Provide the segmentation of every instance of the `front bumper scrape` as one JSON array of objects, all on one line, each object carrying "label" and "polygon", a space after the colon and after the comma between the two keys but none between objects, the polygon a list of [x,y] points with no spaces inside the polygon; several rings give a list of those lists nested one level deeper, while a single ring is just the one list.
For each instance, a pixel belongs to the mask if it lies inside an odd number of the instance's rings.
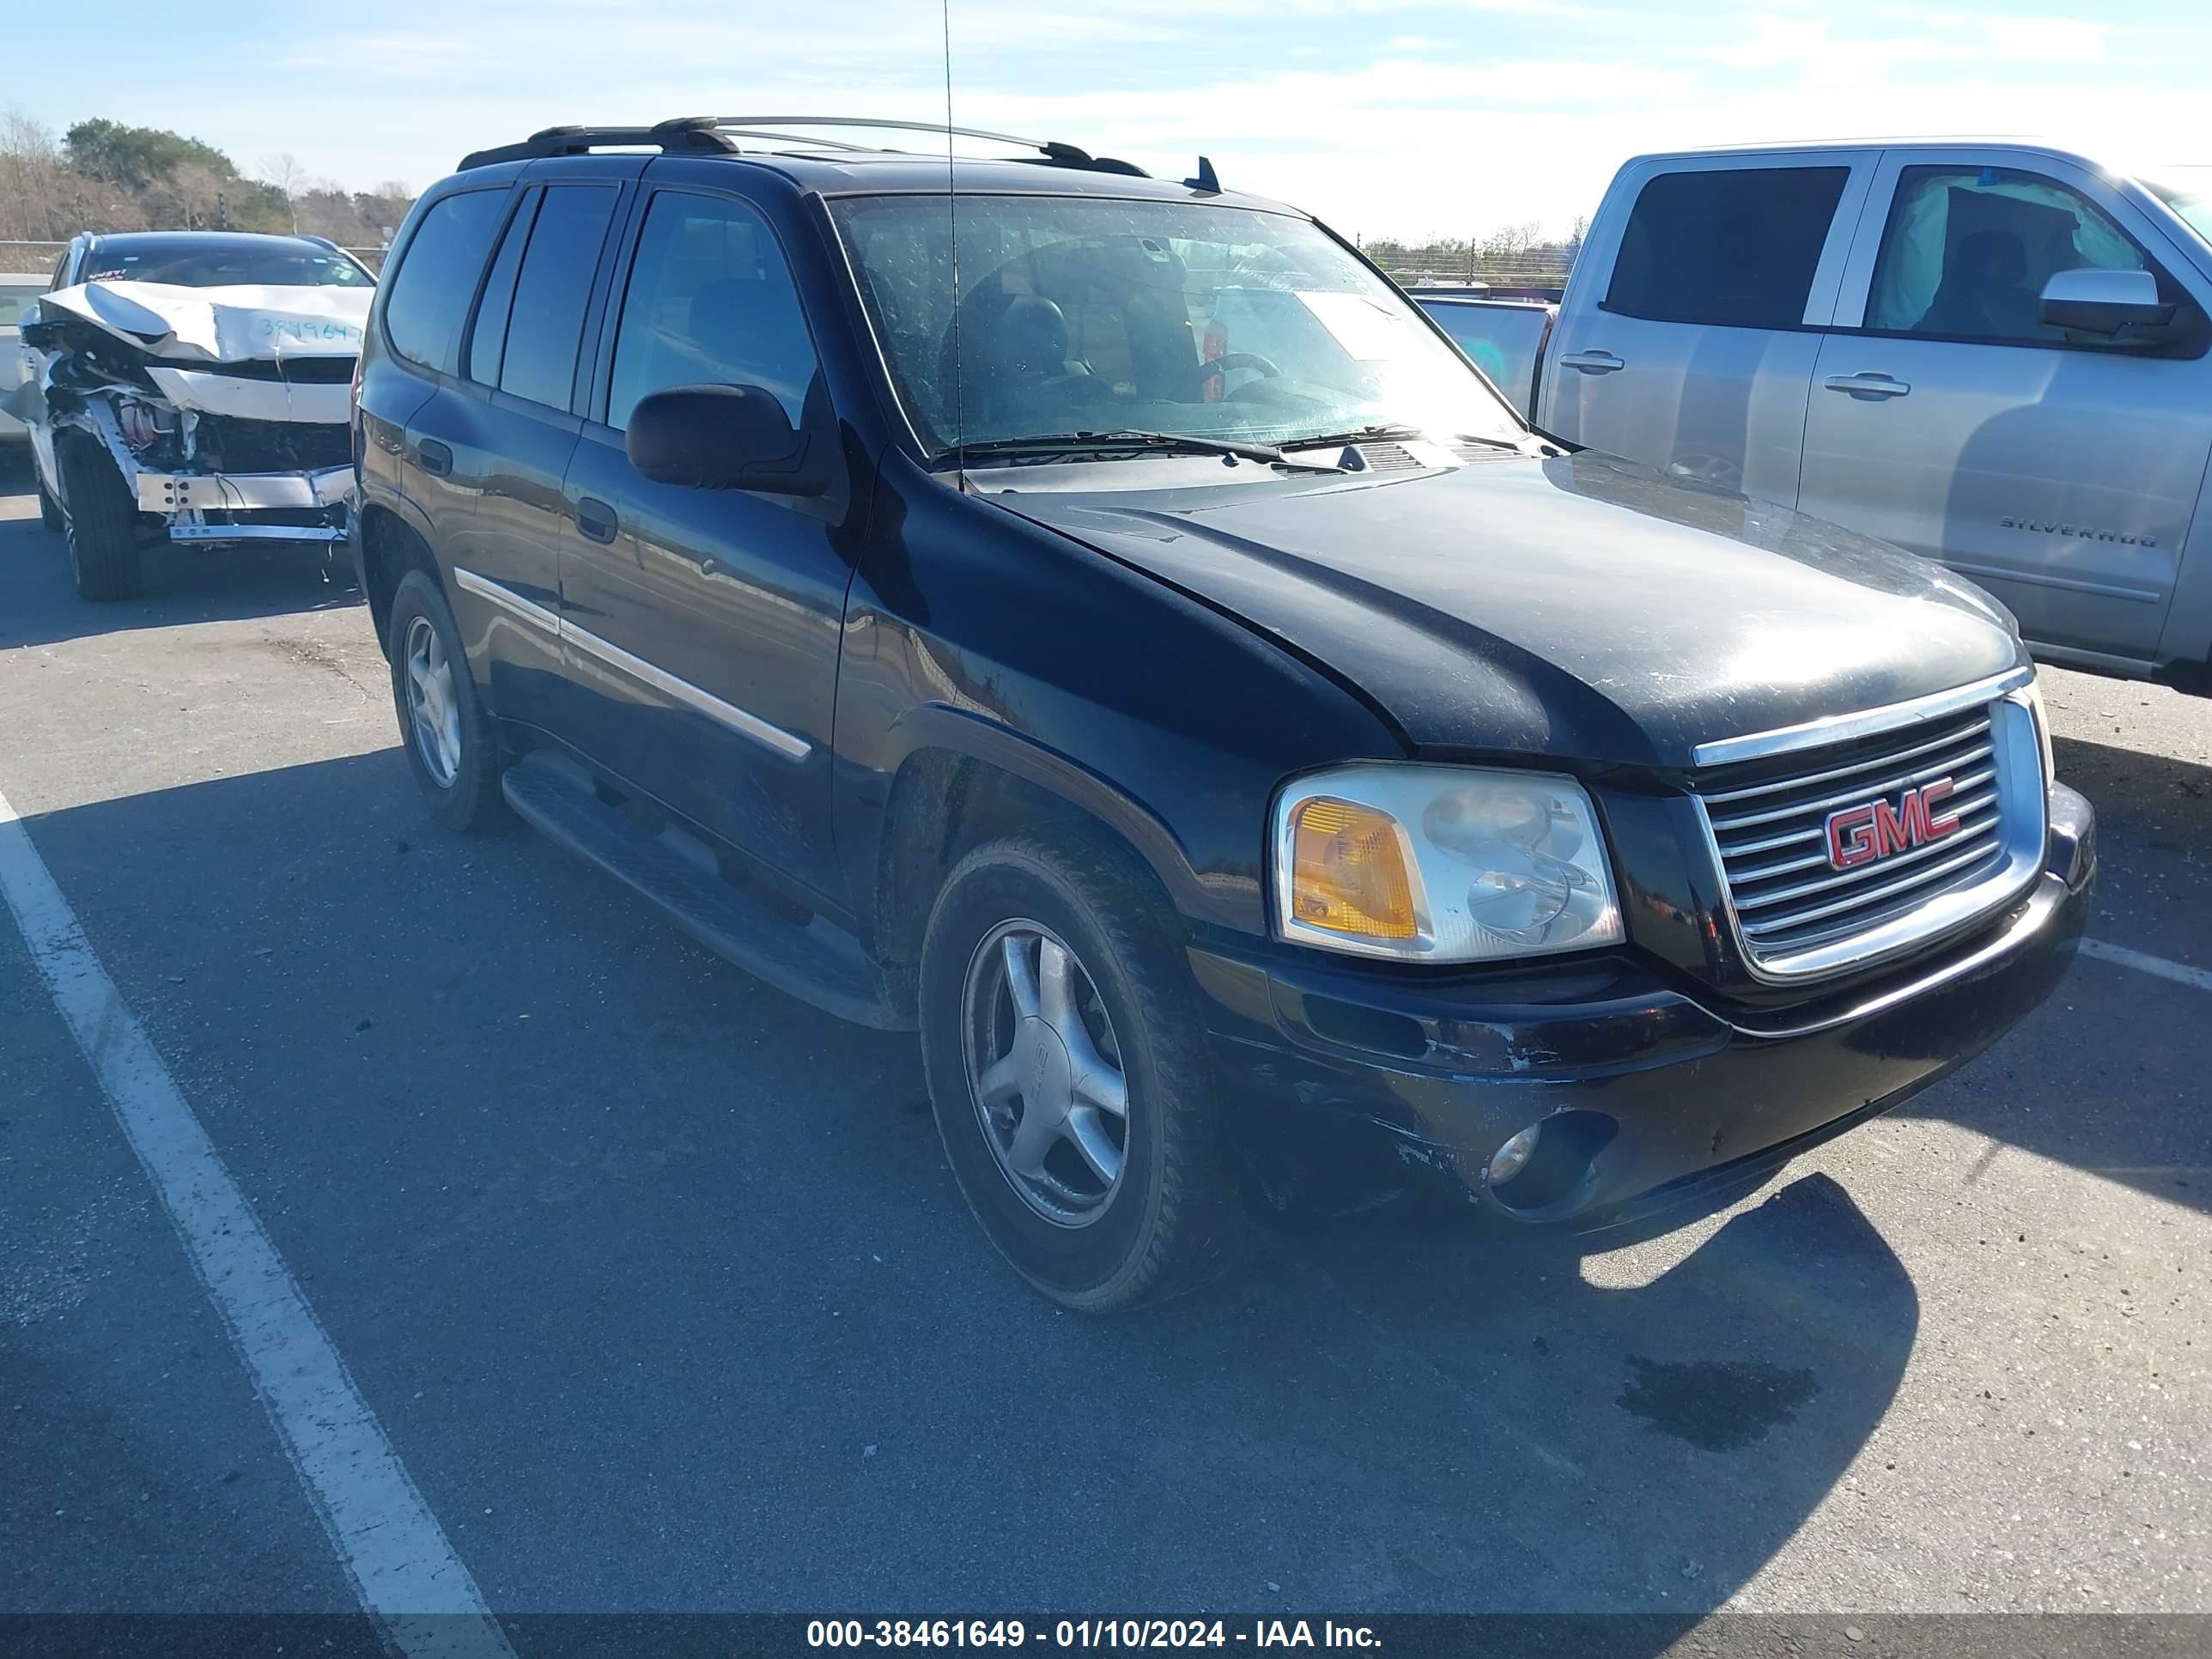
[{"label": "front bumper scrape", "polygon": [[[1188,953],[1205,1006],[1215,1071],[1245,1143],[1269,1164],[1308,1156],[1341,1159],[1348,1129],[1400,1162],[1450,1173],[1487,1207],[1518,1219],[1590,1231],[1645,1218],[1757,1174],[1911,1097],[1983,1051],[2037,1007],[2063,977],[2090,913],[2096,864],[2094,810],[2075,790],[2053,785],[2044,870],[2023,896],[1967,935],[1883,978],[1780,1010],[1731,1005],[1625,954],[1446,976],[1383,973],[1279,951],[1248,953],[1209,941]],[[1510,1136],[1540,1121],[1572,1166],[1533,1186],[1491,1188],[1491,1158]]]}]

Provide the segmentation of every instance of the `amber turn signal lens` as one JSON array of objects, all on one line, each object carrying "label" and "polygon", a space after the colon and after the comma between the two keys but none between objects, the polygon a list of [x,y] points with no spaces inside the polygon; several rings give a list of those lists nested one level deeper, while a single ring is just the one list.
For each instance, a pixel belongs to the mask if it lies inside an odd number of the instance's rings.
[{"label": "amber turn signal lens", "polygon": [[1391,815],[1362,805],[1324,797],[1307,800],[1297,807],[1291,836],[1293,871],[1291,900],[1294,920],[1304,925],[1356,938],[1408,940],[1417,935],[1418,925],[1400,826]]}]

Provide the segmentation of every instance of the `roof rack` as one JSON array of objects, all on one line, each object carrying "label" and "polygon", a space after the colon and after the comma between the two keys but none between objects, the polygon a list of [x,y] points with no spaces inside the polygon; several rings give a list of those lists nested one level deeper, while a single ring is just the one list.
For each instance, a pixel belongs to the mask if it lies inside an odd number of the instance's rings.
[{"label": "roof rack", "polygon": [[648,126],[600,127],[573,125],[542,129],[520,143],[475,151],[461,158],[459,171],[507,161],[584,154],[596,148],[657,148],[665,152],[727,154],[737,148],[716,131],[714,118],[681,118]]},{"label": "roof rack", "polygon": [[926,133],[939,138],[964,137],[1007,144],[1036,152],[1040,164],[1089,169],[1142,178],[1149,176],[1140,167],[1109,157],[1096,157],[1077,146],[1056,141],[1032,139],[990,131],[878,118],[737,115],[675,118],[648,126],[557,126],[543,130],[518,143],[476,151],[461,159],[460,171],[502,162],[584,154],[600,148],[651,148],[671,153],[730,154],[738,151],[738,138],[766,140],[842,155],[866,155],[875,148],[784,129],[858,129]]},{"label": "roof rack", "polygon": [[1057,141],[1035,139],[1000,132],[939,124],[866,117],[741,115],[698,118],[696,124],[726,135],[784,140],[842,152],[861,150],[865,148],[769,129],[822,127],[927,133],[939,137],[964,137],[1006,143],[1036,151],[1046,164],[1091,169],[1137,177],[1149,177],[1141,167],[1114,158],[1095,156],[1078,146]]}]

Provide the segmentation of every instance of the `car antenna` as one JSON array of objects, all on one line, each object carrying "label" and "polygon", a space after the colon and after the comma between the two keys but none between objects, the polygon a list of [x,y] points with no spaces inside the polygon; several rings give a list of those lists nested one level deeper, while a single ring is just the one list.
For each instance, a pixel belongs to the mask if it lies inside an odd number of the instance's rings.
[{"label": "car antenna", "polygon": [[1185,187],[1201,193],[1216,194],[1221,193],[1221,187],[1211,159],[1201,155],[1198,159],[1198,170],[1196,175],[1183,181]]},{"label": "car antenna", "polygon": [[953,365],[952,408],[956,488],[963,495],[968,489],[964,460],[964,361],[961,336],[961,293],[958,266],[958,237],[950,0],[940,0],[945,70],[948,216],[950,228],[949,264],[952,308],[951,325]]}]

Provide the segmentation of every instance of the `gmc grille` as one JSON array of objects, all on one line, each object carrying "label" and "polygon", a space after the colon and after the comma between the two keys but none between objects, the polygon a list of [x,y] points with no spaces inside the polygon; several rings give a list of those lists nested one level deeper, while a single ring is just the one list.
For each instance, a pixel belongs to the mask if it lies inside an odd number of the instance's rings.
[{"label": "gmc grille", "polygon": [[[1754,969],[1773,978],[1810,976],[1860,968],[1993,909],[2020,890],[2040,863],[2044,822],[2039,746],[2025,707],[2002,700],[1854,741],[1707,769],[1692,783],[1719,860],[1739,944]],[[1947,779],[1951,787],[1933,816],[1958,821],[1955,831],[1908,845],[1887,844],[1881,855],[1845,869],[1831,860],[1829,815],[1876,801],[1895,803],[1906,793]]]}]

